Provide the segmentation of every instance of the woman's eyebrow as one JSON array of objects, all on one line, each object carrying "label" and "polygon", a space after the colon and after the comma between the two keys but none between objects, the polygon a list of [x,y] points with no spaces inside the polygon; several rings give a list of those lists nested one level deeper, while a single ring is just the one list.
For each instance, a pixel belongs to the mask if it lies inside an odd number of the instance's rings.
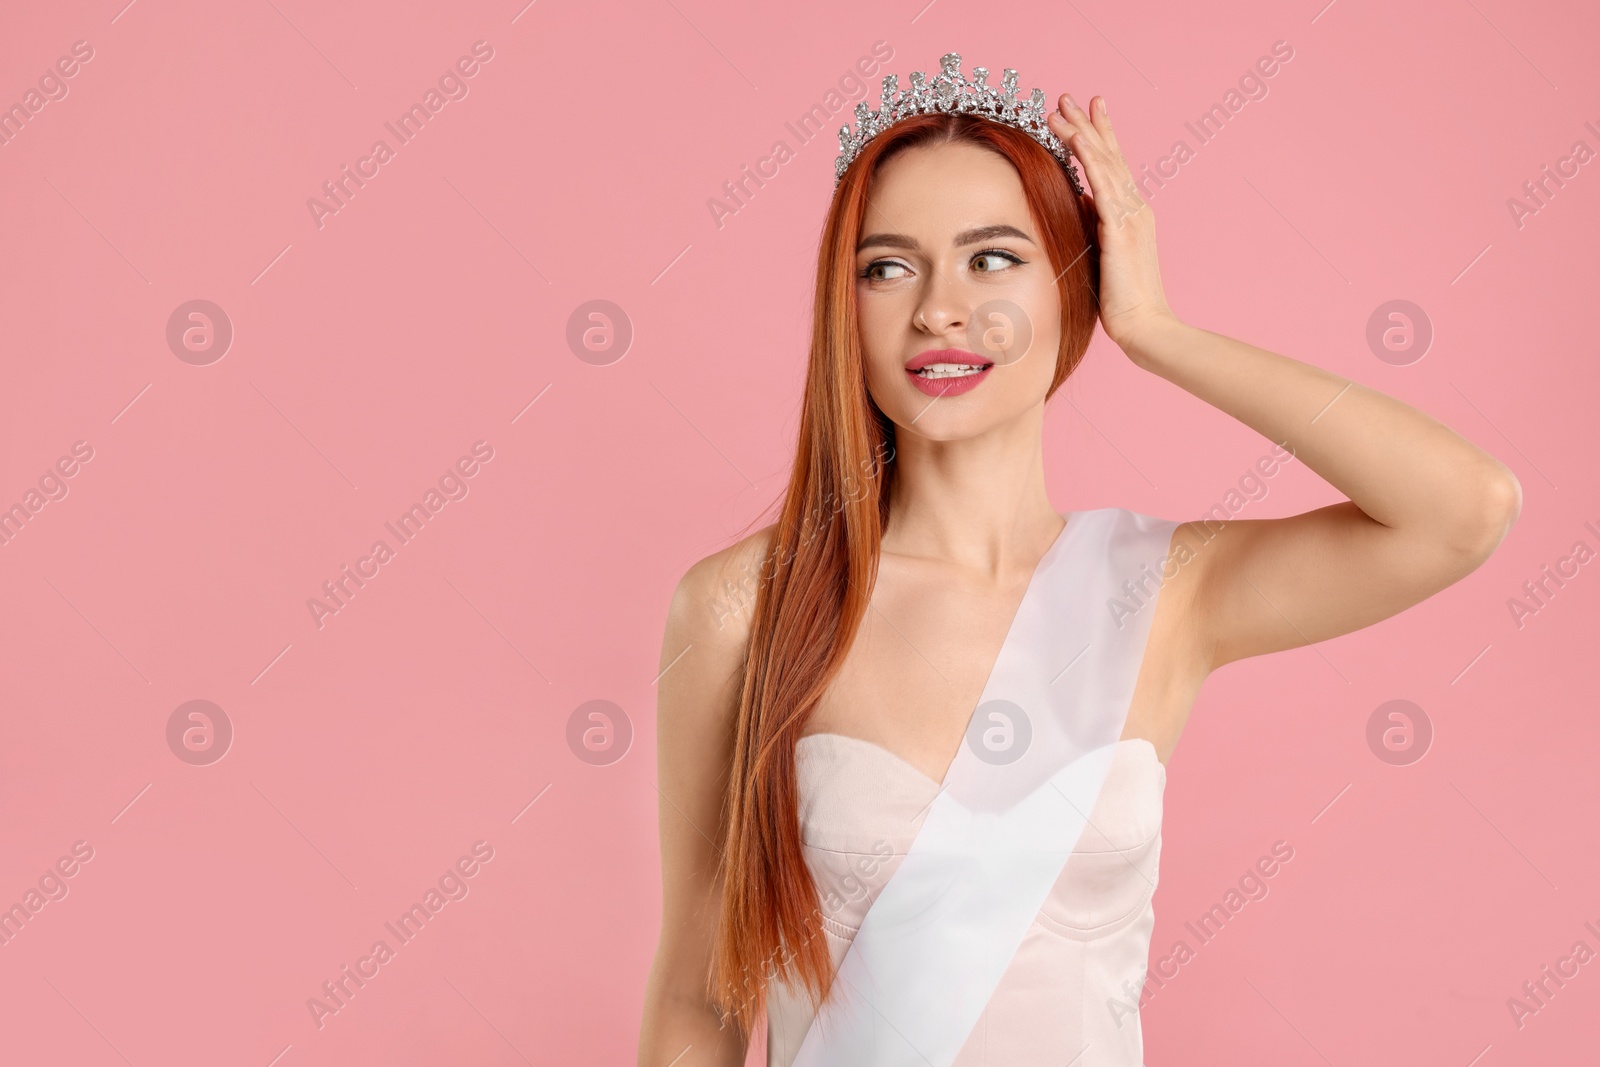
[{"label": "woman's eyebrow", "polygon": [[1000,224],[976,228],[965,231],[957,235],[954,242],[956,248],[985,241],[1004,236],[1015,237],[1032,242],[1028,234],[1018,228],[1008,225]]},{"label": "woman's eyebrow", "polygon": [[[1032,238],[1022,230],[1006,224],[997,224],[971,229],[957,234],[953,243],[958,248],[1004,236],[1016,237],[1032,243]],[[858,251],[867,247],[896,247],[916,251],[921,250],[918,241],[904,235],[892,233],[879,233],[864,237],[858,244]]]},{"label": "woman's eyebrow", "polygon": [[915,251],[920,249],[920,245],[913,239],[902,235],[890,233],[881,233],[867,236],[860,240],[857,247],[858,251],[867,247],[897,247]]}]

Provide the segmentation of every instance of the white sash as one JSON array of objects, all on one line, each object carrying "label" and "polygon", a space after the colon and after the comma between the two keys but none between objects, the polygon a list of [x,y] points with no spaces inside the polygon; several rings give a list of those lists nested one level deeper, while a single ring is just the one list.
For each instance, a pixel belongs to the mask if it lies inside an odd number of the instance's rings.
[{"label": "white sash", "polygon": [[793,1067],[946,1067],[954,1061],[1077,843],[1105,779],[1132,697],[1175,523],[1116,508],[1067,513],[1066,526],[1038,564],[1005,639],[963,742],[902,863],[871,904],[836,974],[837,987],[807,1032]]}]

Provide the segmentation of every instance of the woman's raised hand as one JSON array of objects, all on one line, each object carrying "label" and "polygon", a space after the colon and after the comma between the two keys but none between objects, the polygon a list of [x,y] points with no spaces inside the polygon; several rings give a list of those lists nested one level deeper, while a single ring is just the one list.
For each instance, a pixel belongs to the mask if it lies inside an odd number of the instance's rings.
[{"label": "woman's raised hand", "polygon": [[1097,217],[1100,252],[1100,318],[1107,335],[1138,363],[1145,345],[1164,327],[1177,321],[1167,304],[1160,279],[1152,211],[1142,196],[1124,159],[1108,117],[1104,97],[1091,98],[1089,114],[1077,106],[1070,95],[1064,94],[1048,117],[1050,129],[1066,143],[1082,167],[1089,186],[1089,200]]}]

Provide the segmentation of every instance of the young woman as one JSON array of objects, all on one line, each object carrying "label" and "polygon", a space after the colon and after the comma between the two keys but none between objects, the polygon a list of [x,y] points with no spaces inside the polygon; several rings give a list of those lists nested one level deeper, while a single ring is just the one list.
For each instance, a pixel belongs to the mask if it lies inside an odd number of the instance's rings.
[{"label": "young woman", "polygon": [[[885,82],[884,107],[848,133],[820,249],[811,351],[796,461],[777,522],[692,566],[675,590],[662,649],[657,726],[664,920],[646,995],[638,1063],[652,1067],[743,1064],[752,1025],[766,1019],[769,1064],[1140,1065],[1143,1041],[1126,993],[1144,984],[1165,769],[1202,681],[1223,663],[1332,638],[1390,617],[1468,575],[1499,545],[1520,510],[1520,485],[1502,464],[1424,413],[1335,374],[1184,323],[1169,309],[1159,278],[1152,211],[1140,196],[1099,96],[1085,113],[1068,95],[1046,116],[1038,89],[1031,102],[964,76],[951,54],[933,84]],[[1046,402],[1082,358],[1096,321],[1129,359],[1260,432],[1349,498],[1285,519],[1171,522],[1116,508],[1060,514],[1047,497],[1041,434]],[[1081,194],[1070,151],[1090,186]]]}]

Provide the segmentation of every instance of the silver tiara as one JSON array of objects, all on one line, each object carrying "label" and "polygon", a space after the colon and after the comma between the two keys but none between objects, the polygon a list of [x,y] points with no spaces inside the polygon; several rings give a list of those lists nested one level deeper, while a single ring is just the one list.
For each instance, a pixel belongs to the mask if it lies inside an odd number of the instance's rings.
[{"label": "silver tiara", "polygon": [[1035,87],[1026,102],[1017,99],[1018,72],[1010,68],[1003,69],[1001,89],[986,84],[988,68],[975,66],[971,81],[960,71],[961,55],[949,52],[940,58],[940,72],[929,85],[923,71],[910,73],[911,89],[901,92],[896,74],[883,78],[880,109],[870,111],[865,101],[855,104],[856,132],[846,125],[839,130],[841,152],[836,161],[836,187],[853,160],[873,138],[904,119],[920,114],[961,113],[976,115],[1022,130],[1051,152],[1064,169],[1075,192],[1082,196],[1083,190],[1070,161],[1070,150],[1047,126],[1044,91]]}]

